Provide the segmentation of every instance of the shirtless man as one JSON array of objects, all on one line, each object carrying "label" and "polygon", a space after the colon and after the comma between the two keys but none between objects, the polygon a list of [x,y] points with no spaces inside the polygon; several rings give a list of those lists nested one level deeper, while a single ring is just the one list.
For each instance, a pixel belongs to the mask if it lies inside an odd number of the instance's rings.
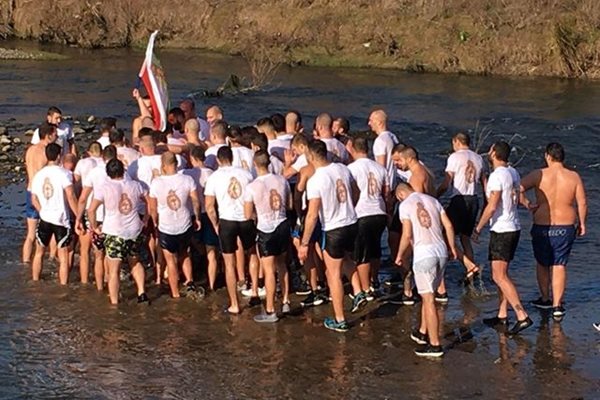
[{"label": "shirtless man", "polygon": [[153,111],[151,105],[151,101],[149,96],[141,96],[138,89],[133,89],[132,95],[136,102],[139,108],[140,112],[140,116],[136,117],[133,121],[132,126],[132,145],[137,145],[139,141],[139,130],[145,127],[154,129]]},{"label": "shirtless man", "polygon": [[342,281],[342,266],[344,261],[354,249],[354,242],[357,232],[357,219],[354,205],[358,195],[350,170],[342,164],[329,162],[326,144],[318,139],[309,144],[308,160],[315,168],[315,174],[308,180],[306,189],[307,197],[309,202],[305,225],[298,256],[302,263],[307,260],[312,235],[317,225],[317,220],[320,220],[325,235],[324,248],[325,269],[332,300],[334,314],[334,318],[328,318],[323,322],[326,328],[340,332],[346,332],[349,328],[344,316],[343,301],[344,291]]},{"label": "shirtless man", "polygon": [[[200,221],[196,219],[192,220],[191,215],[200,215],[200,205],[197,193],[196,181],[189,176],[177,173],[177,161],[174,153],[166,152],[161,155],[162,175],[154,179],[150,185],[149,198],[149,211],[154,223],[158,230],[159,243],[164,255],[168,271],[168,278],[172,298],[179,298],[179,265],[181,265],[185,279],[184,285],[188,291],[195,291],[192,273],[192,264],[189,250],[193,232],[200,228]],[[188,206],[188,201],[191,201],[193,208],[193,214]]]},{"label": "shirtless man", "polygon": [[59,283],[64,286],[68,283],[69,267],[69,245],[72,239],[71,224],[71,211],[74,215],[77,211],[77,202],[74,191],[71,174],[59,165],[60,161],[61,147],[55,143],[50,143],[45,148],[45,157],[48,162],[35,176],[31,184],[32,201],[40,216],[36,232],[37,244],[32,265],[32,276],[34,281],[38,281],[40,278],[45,250],[53,236],[56,241],[59,260]]},{"label": "shirtless man", "polygon": [[[147,204],[147,192],[140,183],[126,178],[123,163],[116,158],[107,163],[106,168],[108,179],[96,190],[88,213],[91,229],[99,235],[104,234],[106,237],[104,241],[109,275],[108,289],[111,304],[115,305],[119,303],[120,270],[122,262],[127,261],[133,278],[137,287],[137,303],[150,303],[145,291],[145,271],[139,260],[139,253],[144,237],[142,233],[143,223],[138,213],[141,204]],[[104,221],[100,229],[96,220],[96,210],[104,204],[105,214]]]},{"label": "shirtless man", "polygon": [[[77,148],[74,142],[74,138],[71,126],[67,122],[63,121],[62,111],[56,107],[53,106],[48,109],[46,119],[47,123],[55,125],[57,136],[56,143],[60,145],[62,149],[62,156],[71,153],[77,155]],[[39,134],[39,129],[36,129],[31,140],[31,144],[36,144],[41,140]]]},{"label": "shirtless man", "polygon": [[36,173],[46,165],[47,161],[45,153],[45,149],[47,145],[56,141],[57,135],[56,126],[45,121],[40,127],[38,131],[39,138],[39,142],[29,147],[26,152],[25,157],[25,163],[27,174],[26,207],[25,205],[26,223],[27,231],[22,250],[22,259],[23,263],[30,263],[33,250],[33,246],[35,241],[35,233],[39,218],[39,214],[33,205],[31,198],[31,184]]},{"label": "shirtless man", "polygon": [[255,316],[254,321],[264,323],[271,323],[279,321],[275,311],[276,281],[276,274],[279,275],[283,297],[282,310],[284,314],[290,312],[289,297],[289,276],[285,260],[285,256],[289,246],[290,236],[290,228],[287,220],[286,211],[291,208],[291,196],[289,184],[283,176],[271,174],[268,170],[269,160],[269,154],[264,151],[257,151],[254,156],[254,166],[258,176],[255,180],[248,185],[244,200],[244,210],[246,218],[250,219],[256,213],[257,227],[257,245],[262,267],[264,271],[266,294],[265,314]]},{"label": "shirtless man", "polygon": [[541,297],[531,303],[536,307],[543,309],[552,308],[553,317],[560,318],[565,314],[563,300],[566,284],[566,268],[570,252],[576,236],[583,236],[586,232],[587,205],[585,189],[579,174],[566,168],[564,164],[565,154],[563,146],[558,143],[551,143],[546,146],[545,154],[546,168],[536,170],[527,175],[521,182],[521,189],[522,193],[534,188],[536,197],[536,204],[532,207],[534,223],[531,231],[533,249],[537,264],[537,278]]},{"label": "shirtless man", "polygon": [[407,146],[394,155],[396,164],[401,171],[410,172],[410,176],[407,181],[416,192],[423,193],[431,195],[435,195],[434,178],[430,170],[419,161],[418,154],[415,148],[411,146]]}]

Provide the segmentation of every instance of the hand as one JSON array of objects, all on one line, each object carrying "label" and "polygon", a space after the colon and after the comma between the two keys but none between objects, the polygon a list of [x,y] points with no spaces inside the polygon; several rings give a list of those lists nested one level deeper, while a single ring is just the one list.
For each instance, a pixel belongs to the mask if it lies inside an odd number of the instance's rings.
[{"label": "hand", "polygon": [[217,224],[218,225],[213,225],[216,235],[219,236],[219,225]]},{"label": "hand", "polygon": [[298,255],[299,261],[303,264],[304,264],[308,257],[308,246],[306,245],[301,244],[299,248],[298,249]]},{"label": "hand", "polygon": [[133,88],[132,94],[133,98],[137,100],[140,98],[140,94],[138,89],[136,87],[134,90]]},{"label": "hand", "polygon": [[399,256],[398,256],[395,261],[395,265],[399,267],[402,267],[403,265],[403,261],[401,257]]},{"label": "hand", "polygon": [[82,220],[77,219],[75,223],[75,230],[77,234],[78,235],[80,236],[85,234],[85,230],[83,229],[83,225],[81,221]]},{"label": "hand", "polygon": [[100,227],[98,226],[93,227],[93,232],[100,236],[101,234],[102,236],[102,231]]},{"label": "hand", "polygon": [[285,149],[284,152],[284,162],[286,167],[290,167],[293,164],[297,157],[296,156],[292,149]]},{"label": "hand", "polygon": [[450,249],[450,253],[449,255],[451,260],[457,260],[458,258],[458,253],[456,247],[452,246]]},{"label": "hand", "polygon": [[194,230],[196,231],[200,231],[201,227],[201,223],[199,219],[197,218],[195,218],[193,224]]},{"label": "hand", "polygon": [[479,237],[480,233],[477,229],[475,229],[472,234],[471,239],[474,243],[480,243]]},{"label": "hand", "polygon": [[580,224],[577,228],[577,236],[584,236],[586,233],[586,228],[584,224]]},{"label": "hand", "polygon": [[534,203],[530,203],[526,205],[527,210],[531,212],[531,213],[535,213],[539,207],[539,204]]}]

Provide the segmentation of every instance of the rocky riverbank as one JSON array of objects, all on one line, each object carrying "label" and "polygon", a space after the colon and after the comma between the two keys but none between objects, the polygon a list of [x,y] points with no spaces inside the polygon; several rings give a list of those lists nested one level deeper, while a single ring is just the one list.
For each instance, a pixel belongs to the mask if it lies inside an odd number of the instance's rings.
[{"label": "rocky riverbank", "polygon": [[55,53],[40,51],[27,51],[19,49],[14,49],[4,48],[0,47],[0,60],[63,60],[68,58],[63,55]]},{"label": "rocky riverbank", "polygon": [[417,72],[429,72],[600,78],[600,3],[596,0],[565,1],[555,0],[513,0],[491,1],[447,0],[263,0],[259,1],[227,0],[198,0],[191,3],[159,0],[135,1],[108,0],[100,2],[77,0],[40,0],[35,2],[17,1],[0,2],[0,37],[13,37],[92,48],[109,47],[144,46],[151,30],[161,30],[157,46],[184,48],[200,48],[253,57],[258,53],[268,60],[290,64],[393,68]]}]

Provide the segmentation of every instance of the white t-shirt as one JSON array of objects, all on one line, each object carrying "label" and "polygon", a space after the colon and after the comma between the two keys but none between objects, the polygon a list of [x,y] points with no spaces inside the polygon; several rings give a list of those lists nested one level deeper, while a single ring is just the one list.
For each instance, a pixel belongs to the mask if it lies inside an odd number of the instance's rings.
[{"label": "white t-shirt", "polygon": [[318,198],[321,198],[321,206],[319,212],[319,216],[323,231],[328,231],[350,225],[356,222],[357,218],[354,206],[352,200],[352,193],[351,182],[353,178],[349,169],[341,163],[332,163],[326,166],[317,168],[313,176],[307,181],[306,192],[308,201]]},{"label": "white t-shirt", "polygon": [[[74,138],[71,126],[67,123],[63,121],[58,125],[57,130],[57,138],[56,143],[62,147],[62,155],[69,154],[69,145],[68,141]],[[34,132],[31,141],[32,144],[36,144],[40,142],[39,131],[38,127]]]},{"label": "white t-shirt", "polygon": [[518,173],[514,168],[510,167],[498,167],[490,174],[486,188],[486,195],[489,199],[491,192],[501,192],[501,198],[500,203],[490,221],[490,230],[497,233],[512,232],[520,230],[521,228],[517,210],[520,196],[520,177]]},{"label": "white t-shirt", "polygon": [[239,167],[251,172],[254,170],[253,166],[253,162],[254,152],[250,149],[246,147],[242,146],[235,147],[231,147],[232,152],[233,156],[232,166]]},{"label": "white t-shirt", "polygon": [[247,185],[253,180],[252,173],[241,168],[230,166],[225,166],[218,169],[208,178],[205,188],[205,196],[215,196],[219,212],[219,218],[228,221],[246,221],[244,213],[244,196]]},{"label": "white t-shirt", "polygon": [[190,202],[190,192],[197,190],[197,186],[192,177],[182,174],[175,174],[173,175],[165,175],[155,178],[150,187],[149,196],[156,199],[159,218],[158,228],[160,232],[171,235],[178,235],[187,231],[191,225],[191,213],[187,203]]},{"label": "white t-shirt", "polygon": [[117,157],[124,165],[126,171],[129,166],[136,160],[140,158],[140,153],[136,150],[132,148],[122,146],[117,148]]},{"label": "white t-shirt", "polygon": [[394,146],[399,142],[396,136],[392,133],[388,131],[384,131],[378,135],[373,144],[373,154],[375,157],[380,156],[386,156],[386,168],[388,176],[388,180],[391,188],[395,187],[396,180],[395,179],[396,169],[391,156],[392,151]]},{"label": "white t-shirt", "polygon": [[[199,200],[201,213],[205,213],[205,197],[204,192],[207,180],[212,175],[213,171],[207,168],[191,168],[180,171],[183,174],[191,177],[194,181],[197,189],[197,193]],[[191,213],[194,212],[193,207],[191,201],[187,203]]]},{"label": "white t-shirt", "polygon": [[334,162],[339,162],[346,163],[349,159],[349,155],[344,144],[338,140],[334,138],[321,138],[320,140],[325,143],[328,153],[328,157],[329,161]]},{"label": "white t-shirt", "polygon": [[385,203],[382,192],[384,186],[389,186],[387,172],[384,167],[374,161],[367,158],[359,158],[347,166],[360,190],[360,196],[357,204],[355,207],[356,213],[358,218],[375,215],[386,215]]},{"label": "white t-shirt", "polygon": [[103,163],[102,158],[96,157],[89,157],[81,159],[77,163],[74,172],[75,175],[79,176],[81,181],[85,178],[94,167],[99,163]]},{"label": "white t-shirt", "polygon": [[147,156],[143,155],[131,164],[127,171],[128,174],[132,179],[142,183],[145,189],[149,190],[152,180],[156,177],[161,175],[161,155],[151,155]]},{"label": "white t-shirt", "polygon": [[282,139],[281,137],[277,137],[276,139],[268,140],[268,152],[283,161],[285,156],[285,150],[290,149],[291,144],[291,140]]},{"label": "white t-shirt", "polygon": [[290,192],[290,188],[288,182],[283,176],[270,174],[259,176],[247,186],[244,201],[250,203],[254,203],[257,216],[257,229],[265,233],[270,233],[276,230],[279,225],[286,220],[286,205]]},{"label": "white t-shirt", "polygon": [[448,172],[453,173],[453,183],[451,196],[453,197],[457,195],[476,195],[476,187],[481,175],[483,167],[483,160],[481,156],[473,151],[468,149],[462,149],[451,154],[448,159],[445,171]]},{"label": "white t-shirt", "polygon": [[300,154],[295,161],[291,166],[291,167],[294,171],[299,172],[304,167],[308,165],[308,160],[307,162],[306,154]]},{"label": "white t-shirt", "polygon": [[444,258],[448,258],[447,248],[443,234],[441,220],[441,215],[444,211],[442,206],[438,200],[433,197],[422,193],[414,192],[400,203],[399,212],[400,221],[410,220],[412,226],[413,240],[413,264],[425,259],[435,257]]},{"label": "white t-shirt", "polygon": [[[88,198],[86,204],[86,210],[89,209],[91,203],[93,198],[94,191],[104,184],[104,183],[108,178],[106,171],[106,165],[103,160],[100,160],[92,170],[86,175],[82,179],[82,186],[85,187],[92,188],[92,194]],[[96,221],[103,221],[104,217],[104,206],[102,205],[96,210]]]},{"label": "white t-shirt", "polygon": [[68,170],[56,165],[50,165],[44,167],[36,173],[33,179],[31,187],[31,192],[36,195],[41,205],[41,209],[39,213],[40,219],[48,223],[69,228],[70,226],[70,213],[64,193],[64,189],[72,185],[72,176]]},{"label": "white t-shirt", "polygon": [[270,158],[270,163],[268,168],[269,172],[278,175],[282,175],[283,173],[284,165],[282,161],[275,156],[271,155]]},{"label": "white t-shirt", "polygon": [[[173,136],[167,138],[167,144],[170,145],[179,146],[183,146],[187,144],[187,142],[185,139],[185,137],[177,137]],[[175,134],[176,133],[172,134],[175,135]]]},{"label": "white t-shirt", "polygon": [[110,146],[110,141],[109,136],[102,136],[96,141],[101,144],[102,149],[106,148],[109,144]]},{"label": "white t-shirt", "polygon": [[225,144],[214,144],[206,150],[205,155],[205,163],[204,161],[205,166],[213,170],[215,170],[218,168],[217,153],[220,148],[224,146],[228,146]]},{"label": "white t-shirt", "polygon": [[144,204],[143,197],[147,192],[139,182],[128,179],[115,180],[111,179],[106,179],[104,183],[98,189],[94,191],[94,198],[103,202],[105,209],[105,216],[102,227],[102,233],[115,236],[128,240],[132,240],[137,238],[141,233],[143,226],[137,210]]}]

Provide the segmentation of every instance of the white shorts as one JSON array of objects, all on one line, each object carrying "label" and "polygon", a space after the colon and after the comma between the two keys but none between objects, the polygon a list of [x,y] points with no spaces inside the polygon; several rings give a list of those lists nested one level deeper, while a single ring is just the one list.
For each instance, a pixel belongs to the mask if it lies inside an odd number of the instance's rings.
[{"label": "white shorts", "polygon": [[447,261],[447,257],[431,257],[419,261],[413,264],[413,270],[415,283],[419,294],[429,293],[433,293],[436,291],[444,276],[445,268]]}]

